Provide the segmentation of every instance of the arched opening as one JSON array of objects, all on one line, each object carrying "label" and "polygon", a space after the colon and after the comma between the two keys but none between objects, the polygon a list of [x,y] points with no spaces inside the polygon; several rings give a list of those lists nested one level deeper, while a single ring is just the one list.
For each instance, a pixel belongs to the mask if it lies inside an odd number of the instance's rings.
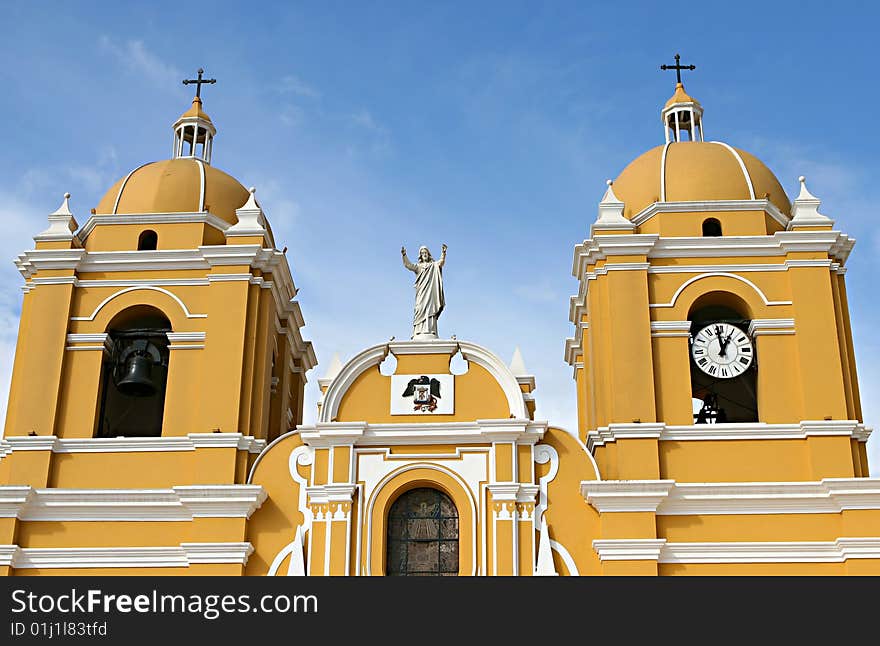
[{"label": "arched opening", "polygon": [[156,232],[152,230],[145,230],[140,235],[138,239],[138,250],[156,250],[157,248],[158,237]]},{"label": "arched opening", "polygon": [[726,292],[712,292],[697,299],[689,311],[690,328],[690,362],[692,398],[702,403],[694,406],[694,424],[747,422],[758,422],[757,389],[757,358],[754,344],[749,336],[748,306],[737,296]]},{"label": "arched opening", "polygon": [[141,305],[129,308],[118,314],[112,319],[107,328],[108,339],[102,369],[100,400],[100,412],[96,437],[139,436],[161,436],[169,355],[167,333],[171,331],[170,322],[161,311],[151,306]]},{"label": "arched opening", "polygon": [[457,576],[459,572],[459,517],[457,508],[449,496],[441,490],[428,487],[420,487],[407,491],[398,497],[389,510],[387,522],[386,545],[386,576]]},{"label": "arched opening", "polygon": [[706,218],[702,224],[702,235],[706,237],[719,237],[723,235],[720,221],[715,218]]}]

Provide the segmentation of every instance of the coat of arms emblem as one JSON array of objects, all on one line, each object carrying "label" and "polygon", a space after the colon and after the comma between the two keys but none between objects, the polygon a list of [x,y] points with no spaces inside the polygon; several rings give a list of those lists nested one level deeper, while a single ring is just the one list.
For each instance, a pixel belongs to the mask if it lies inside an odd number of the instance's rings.
[{"label": "coat of arms emblem", "polygon": [[441,382],[437,379],[423,375],[409,381],[406,388],[402,394],[403,397],[413,397],[413,410],[421,412],[433,412],[438,406],[438,399],[441,398]]}]

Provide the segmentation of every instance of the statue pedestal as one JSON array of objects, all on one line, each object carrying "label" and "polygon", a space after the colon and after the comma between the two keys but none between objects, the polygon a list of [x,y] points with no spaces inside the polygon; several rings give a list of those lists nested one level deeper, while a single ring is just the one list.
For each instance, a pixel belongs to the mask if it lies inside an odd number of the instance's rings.
[{"label": "statue pedestal", "polygon": [[433,333],[420,333],[413,336],[411,340],[416,341],[424,341],[439,340],[438,335]]}]

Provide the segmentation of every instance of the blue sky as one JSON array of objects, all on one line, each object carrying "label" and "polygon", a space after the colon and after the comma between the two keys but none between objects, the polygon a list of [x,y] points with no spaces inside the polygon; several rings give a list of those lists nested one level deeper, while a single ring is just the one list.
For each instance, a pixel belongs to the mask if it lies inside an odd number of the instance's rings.
[{"label": "blue sky", "polygon": [[[876,27],[880,12],[872,3],[786,2],[696,3],[669,16],[668,3],[403,2],[227,3],[1,3],[0,216],[6,231],[0,246],[0,346],[0,390],[7,392],[23,282],[10,261],[41,231],[66,190],[81,224],[112,182],[144,162],[169,157],[172,121],[188,106],[192,91],[180,83],[201,66],[219,82],[203,91],[205,109],[218,127],[213,163],[256,189],[281,247],[286,245],[307,326],[321,365],[311,373],[305,419],[314,419],[315,384],[336,351],[344,360],[367,345],[411,333],[412,279],[399,262],[399,247],[450,245],[444,276],[448,307],[440,321],[440,333],[481,342],[509,361],[517,344],[537,382],[538,416],[573,430],[576,399],[570,369],[563,361],[563,340],[571,334],[567,299],[578,287],[570,272],[573,246],[586,238],[607,178],[614,178],[632,158],[664,140],[658,111],[673,90],[674,76],[658,69],[678,52],[698,69],[685,75],[687,88],[705,107],[706,135],[753,152],[777,174],[791,198],[801,173],[839,228],[858,239],[847,277],[864,411],[869,425],[880,420],[880,340],[877,336],[878,214]],[[869,440],[874,475],[880,473],[880,439]]]}]

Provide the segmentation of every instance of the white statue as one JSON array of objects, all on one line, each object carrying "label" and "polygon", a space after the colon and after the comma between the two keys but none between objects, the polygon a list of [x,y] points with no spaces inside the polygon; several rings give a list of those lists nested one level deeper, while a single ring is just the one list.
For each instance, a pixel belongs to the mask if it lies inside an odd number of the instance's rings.
[{"label": "white statue", "polygon": [[412,339],[438,338],[437,327],[437,321],[445,306],[445,302],[442,278],[442,268],[445,263],[447,246],[443,244],[440,259],[435,261],[427,247],[421,246],[419,250],[419,258],[417,263],[411,263],[408,258],[405,247],[401,248],[403,263],[406,268],[416,274],[415,285],[415,300]]}]

